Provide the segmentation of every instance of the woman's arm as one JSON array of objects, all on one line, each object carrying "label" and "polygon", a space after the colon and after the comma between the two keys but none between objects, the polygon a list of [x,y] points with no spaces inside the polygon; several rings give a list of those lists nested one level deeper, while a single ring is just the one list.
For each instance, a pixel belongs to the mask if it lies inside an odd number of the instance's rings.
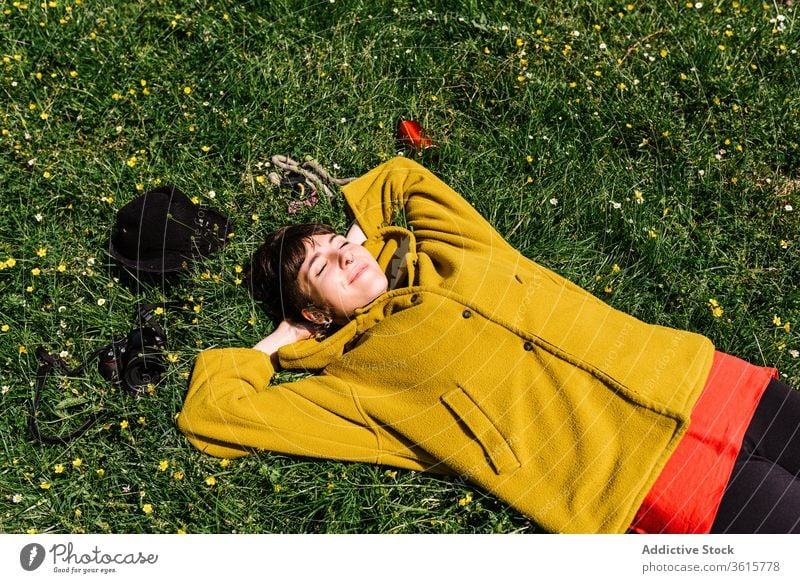
[{"label": "woman's arm", "polygon": [[417,241],[440,241],[448,246],[485,252],[494,248],[510,248],[505,241],[485,218],[465,199],[430,171],[413,160],[398,157],[380,165],[341,189],[357,221],[358,229],[367,238],[372,237],[381,227],[398,223],[401,214],[405,223],[415,234]]},{"label": "woman's arm", "polygon": [[367,239],[366,235],[358,222],[359,221],[354,221],[350,228],[348,230],[346,235],[346,239],[352,243],[359,245],[362,245]]},{"label": "woman's arm", "polygon": [[310,338],[314,332],[313,327],[309,324],[303,323],[297,324],[283,319],[273,332],[257,343],[253,348],[269,355],[275,368],[278,369],[277,356],[277,351],[284,346],[291,344],[298,341]]},{"label": "woman's arm", "polygon": [[[322,373],[291,382],[271,385],[275,370],[268,355],[262,351],[242,348],[204,350],[196,360],[183,408],[178,418],[178,426],[193,445],[202,451],[218,457],[237,457],[257,449],[304,456],[373,462],[380,458],[377,438],[354,399],[349,386],[338,378]],[[274,336],[269,343],[283,338],[273,333],[264,340]]]}]

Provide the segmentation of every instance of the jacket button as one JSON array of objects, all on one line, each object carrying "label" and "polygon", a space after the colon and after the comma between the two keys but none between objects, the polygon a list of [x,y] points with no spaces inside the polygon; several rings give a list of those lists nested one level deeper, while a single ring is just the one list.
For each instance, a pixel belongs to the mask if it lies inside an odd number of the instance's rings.
[{"label": "jacket button", "polygon": [[413,303],[415,304],[419,302],[419,297],[417,294],[413,294],[410,298],[411,303]]},{"label": "jacket button", "polygon": [[524,350],[529,351],[533,350],[534,346],[530,341],[526,341],[523,346]]},{"label": "jacket button", "polygon": [[462,312],[462,317],[466,319],[470,318],[472,314],[470,310],[466,309]]}]

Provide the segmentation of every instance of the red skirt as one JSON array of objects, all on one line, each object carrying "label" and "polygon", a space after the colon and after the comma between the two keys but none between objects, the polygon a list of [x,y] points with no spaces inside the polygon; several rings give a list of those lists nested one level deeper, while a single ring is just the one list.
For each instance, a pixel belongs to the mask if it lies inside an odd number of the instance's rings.
[{"label": "red skirt", "polygon": [[777,369],[756,366],[717,350],[706,385],[692,411],[690,426],[645,499],[629,530],[636,533],[709,533],[725,488],[729,480],[747,428],[760,399],[770,380],[778,377]]}]

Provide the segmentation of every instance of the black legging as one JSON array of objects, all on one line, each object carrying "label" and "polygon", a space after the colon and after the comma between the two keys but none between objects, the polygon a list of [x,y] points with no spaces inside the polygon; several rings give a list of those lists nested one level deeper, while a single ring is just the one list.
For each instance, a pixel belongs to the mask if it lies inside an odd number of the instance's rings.
[{"label": "black legging", "polygon": [[758,406],[744,437],[743,444],[711,530],[712,533],[800,533],[800,393],[782,382],[771,380]]}]

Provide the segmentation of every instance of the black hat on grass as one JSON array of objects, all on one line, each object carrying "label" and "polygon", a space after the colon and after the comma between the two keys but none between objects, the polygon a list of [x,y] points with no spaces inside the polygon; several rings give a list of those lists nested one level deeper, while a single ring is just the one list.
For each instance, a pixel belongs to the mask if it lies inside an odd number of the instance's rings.
[{"label": "black hat on grass", "polygon": [[164,186],[141,195],[121,208],[117,214],[116,227],[109,244],[109,253],[123,265],[134,270],[149,273],[169,273],[186,269],[196,257],[209,255],[224,246],[233,227],[229,219],[213,209],[194,204],[184,193],[174,186]]}]

